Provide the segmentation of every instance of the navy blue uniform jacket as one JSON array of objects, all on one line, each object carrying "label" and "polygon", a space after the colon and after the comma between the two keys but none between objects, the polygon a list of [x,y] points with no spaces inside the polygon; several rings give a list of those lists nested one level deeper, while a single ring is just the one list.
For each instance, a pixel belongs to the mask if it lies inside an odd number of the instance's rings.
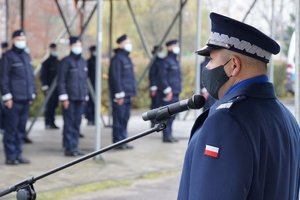
[{"label": "navy blue uniform jacket", "polygon": [[169,93],[171,91],[175,94],[180,94],[182,87],[181,83],[182,79],[181,74],[181,67],[179,63],[176,58],[178,56],[170,51],[167,56],[163,61],[164,64],[158,69],[158,79],[157,77],[158,90],[159,92],[163,92],[165,94]]},{"label": "navy blue uniform jacket", "polygon": [[57,75],[58,68],[59,64],[59,61],[57,57],[55,56],[50,55],[42,64],[41,73],[40,77],[42,84],[42,88],[43,90],[47,90],[51,85],[54,79]]},{"label": "navy blue uniform jacket", "polygon": [[0,74],[0,81],[1,91],[3,102],[8,100],[13,99],[13,101],[30,101],[35,98],[36,90],[34,80],[34,76],[33,67],[31,64],[31,59],[28,53],[23,50],[18,49],[14,46],[12,49],[6,52],[4,56],[1,60],[0,67],[1,65]]},{"label": "navy blue uniform jacket", "polygon": [[276,99],[272,83],[252,83],[238,88],[225,96],[214,104],[210,110],[202,114],[197,120],[192,130],[192,136],[186,154],[178,197],[179,200],[296,200],[298,195],[299,189],[300,148],[299,126],[290,112]]},{"label": "navy blue uniform jacket", "polygon": [[80,56],[82,55],[74,55],[72,52],[71,54],[67,56],[62,60],[60,64],[58,77],[59,95],[59,100],[63,101],[66,100],[79,101],[83,101],[87,100],[88,91],[87,82],[87,78],[88,70],[86,61]]},{"label": "navy blue uniform jacket", "polygon": [[159,68],[163,66],[163,59],[156,57],[155,60],[151,66],[149,72],[149,78],[150,86],[150,90],[154,90],[153,91],[157,90],[157,85],[159,73]]},{"label": "navy blue uniform jacket", "polygon": [[109,72],[109,82],[110,90],[112,98],[121,98],[135,96],[136,94],[136,83],[135,83],[133,63],[129,57],[129,53],[123,49],[115,49],[115,54],[112,58],[110,63]]},{"label": "navy blue uniform jacket", "polygon": [[95,83],[96,79],[95,81],[96,75],[96,58],[95,56],[91,56],[88,60],[87,63],[88,61],[88,76],[94,89],[95,89]]}]

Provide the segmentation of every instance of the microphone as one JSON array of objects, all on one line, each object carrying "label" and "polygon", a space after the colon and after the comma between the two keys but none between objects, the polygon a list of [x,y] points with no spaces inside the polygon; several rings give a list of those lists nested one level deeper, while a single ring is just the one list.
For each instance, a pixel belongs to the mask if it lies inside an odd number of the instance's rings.
[{"label": "microphone", "polygon": [[191,98],[180,101],[169,105],[154,109],[151,110],[142,114],[142,117],[144,121],[153,120],[158,120],[156,121],[165,120],[171,117],[171,116],[180,112],[186,111],[190,109],[199,109],[203,107],[206,101],[204,97],[200,95],[193,95]]}]

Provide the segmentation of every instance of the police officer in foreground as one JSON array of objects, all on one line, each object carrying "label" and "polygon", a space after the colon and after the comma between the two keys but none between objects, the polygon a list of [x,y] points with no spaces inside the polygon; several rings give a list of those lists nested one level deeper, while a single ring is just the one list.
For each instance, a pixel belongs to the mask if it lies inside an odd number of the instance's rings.
[{"label": "police officer in foreground", "polygon": [[[132,44],[125,33],[116,40],[118,47],[114,50],[115,54],[112,58],[110,63],[109,72],[109,82],[110,94],[112,103],[113,121],[113,143],[115,143],[128,137],[127,129],[127,125],[130,117],[131,101],[131,97],[136,96],[136,89],[133,64],[129,55],[132,50]],[[128,144],[125,144],[116,149],[124,150],[133,148],[134,147]]]},{"label": "police officer in foreground", "polygon": [[[157,80],[159,71],[159,67],[162,67],[163,63],[163,60],[165,56],[165,54],[163,51],[162,47],[160,47],[157,45],[153,47],[152,53],[153,57],[155,54],[156,56],[154,59],[153,63],[150,68],[149,73],[149,87],[150,91],[151,103],[150,109],[154,109],[159,107],[159,101],[157,93],[157,88],[158,90],[157,84]],[[151,121],[151,127],[154,127],[155,122],[153,121]]]},{"label": "police officer in foreground", "polygon": [[34,81],[33,67],[31,64],[31,57],[25,52],[26,44],[26,38],[25,33],[21,30],[13,32],[12,38],[13,44],[12,49],[6,52],[0,63],[0,82],[2,98],[4,105],[4,134],[3,139],[5,155],[6,159],[5,163],[8,165],[28,164],[29,160],[25,159],[22,155],[22,145],[26,130],[26,122],[27,122],[30,104],[35,97],[36,91]]},{"label": "police officer in foreground", "polygon": [[[2,100],[0,100],[0,133],[4,132],[3,131],[3,121],[4,119],[3,116],[4,118],[3,114],[4,116],[3,109]],[[1,57],[2,59],[5,55],[6,51],[7,51],[9,46],[7,42],[2,42],[1,45],[1,51],[0,64],[1,62]],[[1,97],[1,93],[0,91],[0,95]],[[1,64],[0,67],[1,69]]]},{"label": "police officer in foreground", "polygon": [[210,56],[211,60],[204,69],[202,78],[204,85],[210,94],[218,100],[209,110],[198,117],[192,130],[191,137],[185,158],[178,196],[178,200],[197,200],[201,199],[212,200],[218,199],[227,200],[294,200],[298,199],[300,175],[300,127],[293,116],[276,97],[273,84],[267,80],[267,66],[272,54],[279,54],[280,46],[272,39],[253,27],[232,19],[215,13],[211,13],[211,34],[208,41],[207,46],[196,52],[200,55]]},{"label": "police officer in foreground", "polygon": [[[42,90],[44,93],[46,97],[47,95],[49,90],[53,82],[53,81],[57,76],[57,72],[59,64],[57,49],[57,45],[55,43],[51,43],[49,46],[50,54],[48,58],[42,63],[41,74],[40,78],[42,83]],[[55,111],[58,105],[58,91],[57,87],[56,87],[46,105],[45,114],[44,112],[45,120],[45,128],[48,129],[59,129],[59,128],[55,123]]]},{"label": "police officer in foreground", "polygon": [[79,156],[85,154],[79,150],[79,144],[80,126],[85,102],[88,98],[87,77],[88,70],[86,61],[82,58],[82,45],[81,41],[78,37],[72,36],[69,41],[70,41],[70,54],[62,59],[59,69],[58,77],[59,99],[62,103],[63,107],[63,117],[64,121],[63,134],[63,145],[65,149],[65,156]]},{"label": "police officer in foreground", "polygon": [[[179,96],[181,92],[182,87],[181,82],[182,82],[181,71],[181,67],[177,59],[177,57],[180,51],[177,40],[171,40],[165,43],[168,51],[167,57],[163,60],[163,64],[158,70],[158,76],[157,80],[158,88],[158,97],[160,106],[165,106],[173,103],[179,101]],[[172,125],[175,118],[174,116],[168,120],[166,129],[163,132],[163,142],[168,143],[178,142],[178,140],[173,137],[172,130]]]},{"label": "police officer in foreground", "polygon": [[[95,86],[96,82],[95,77],[96,79],[96,46],[94,45],[89,48],[90,56],[88,60],[87,59],[88,67],[88,77],[91,83],[93,89],[95,92]],[[88,121],[87,125],[95,125],[95,107],[94,100],[90,93],[89,94],[89,99],[86,108],[85,116]]]}]

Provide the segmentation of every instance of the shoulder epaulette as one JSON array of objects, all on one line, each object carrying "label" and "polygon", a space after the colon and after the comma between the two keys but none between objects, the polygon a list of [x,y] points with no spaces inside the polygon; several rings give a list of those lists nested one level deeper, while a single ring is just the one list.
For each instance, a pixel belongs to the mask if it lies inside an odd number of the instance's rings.
[{"label": "shoulder epaulette", "polygon": [[246,96],[236,96],[238,97],[234,97],[234,98],[229,100],[229,101],[219,105],[216,109],[216,110],[223,109],[228,109],[232,107],[232,106],[238,102],[242,101],[242,100],[246,99]]}]

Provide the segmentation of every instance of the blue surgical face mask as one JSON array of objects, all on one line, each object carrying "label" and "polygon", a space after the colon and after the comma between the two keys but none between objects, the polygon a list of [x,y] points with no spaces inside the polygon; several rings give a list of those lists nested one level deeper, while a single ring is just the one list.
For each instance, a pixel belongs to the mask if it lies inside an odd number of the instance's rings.
[{"label": "blue surgical face mask", "polygon": [[75,55],[78,55],[82,53],[82,47],[74,46],[76,47],[72,47],[71,50]]},{"label": "blue surgical face mask", "polygon": [[133,48],[131,43],[126,43],[124,46],[124,50],[128,51],[126,52],[131,52]]},{"label": "blue surgical face mask", "polygon": [[26,47],[26,41],[24,40],[19,40],[21,41],[16,41],[14,42],[14,46],[20,49],[25,49]]},{"label": "blue surgical face mask", "polygon": [[179,54],[180,52],[180,48],[177,46],[175,46],[172,51],[173,51],[174,54]]},{"label": "blue surgical face mask", "polygon": [[55,57],[59,56],[58,55],[58,52],[56,51],[51,51],[50,54]]},{"label": "blue surgical face mask", "polygon": [[157,57],[162,59],[163,58],[165,57],[165,53],[163,52],[158,52],[157,55]]}]

